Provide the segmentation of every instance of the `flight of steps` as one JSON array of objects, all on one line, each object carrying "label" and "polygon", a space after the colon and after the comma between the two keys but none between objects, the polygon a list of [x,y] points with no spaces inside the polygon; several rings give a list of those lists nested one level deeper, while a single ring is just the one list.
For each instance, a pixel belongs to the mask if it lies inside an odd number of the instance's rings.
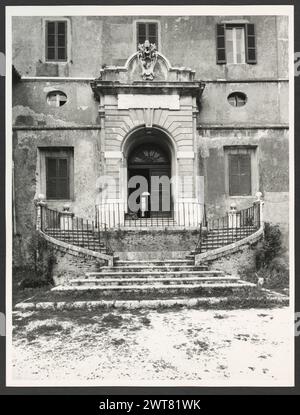
[{"label": "flight of steps", "polygon": [[80,247],[89,249],[93,251],[98,252],[106,253],[106,246],[102,238],[99,240],[98,234],[90,230],[62,230],[58,228],[49,229],[47,231],[47,235],[51,236],[51,237],[69,244]]},{"label": "flight of steps", "polygon": [[253,287],[253,284],[242,282],[238,277],[227,275],[222,271],[209,270],[207,264],[199,265],[194,265],[193,255],[189,255],[186,259],[180,259],[132,261],[116,260],[113,267],[103,266],[99,272],[86,273],[82,278],[75,278],[69,281],[68,285],[64,285],[53,288],[53,291],[72,291],[83,292],[92,291],[97,292],[98,299],[110,297],[116,299],[169,298],[179,298],[187,296],[192,297],[229,295]]}]

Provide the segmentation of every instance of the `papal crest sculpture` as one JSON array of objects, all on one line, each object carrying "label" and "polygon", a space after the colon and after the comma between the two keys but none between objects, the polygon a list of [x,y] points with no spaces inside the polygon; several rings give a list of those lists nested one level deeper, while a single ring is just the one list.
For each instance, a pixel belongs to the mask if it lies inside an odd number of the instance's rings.
[{"label": "papal crest sculpture", "polygon": [[138,58],[141,64],[142,68],[142,78],[145,80],[153,80],[154,78],[154,69],[157,59],[157,54],[156,45],[151,43],[147,40],[143,44],[139,44],[138,47]]}]

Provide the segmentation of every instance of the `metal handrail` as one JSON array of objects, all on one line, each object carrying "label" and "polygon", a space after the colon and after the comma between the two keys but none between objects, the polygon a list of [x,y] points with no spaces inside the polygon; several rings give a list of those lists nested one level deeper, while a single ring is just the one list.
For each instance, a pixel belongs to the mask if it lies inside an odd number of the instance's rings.
[{"label": "metal handrail", "polygon": [[108,254],[113,254],[113,251],[109,241],[109,237],[106,224],[102,224],[97,223],[93,220],[85,219],[76,216],[72,213],[67,211],[60,211],[55,209],[51,209],[41,204],[40,230],[46,234],[64,242],[68,242],[70,244],[91,250],[96,252],[104,250]]},{"label": "metal handrail", "polygon": [[[203,248],[207,250],[228,245],[249,236],[258,230],[261,226],[260,209],[260,204],[256,202],[252,206],[238,211],[231,211],[225,215],[219,218],[214,218],[207,221],[206,214],[206,210],[204,207],[204,213],[202,221],[199,228],[199,236],[196,245],[195,252],[200,254]],[[203,227],[206,227],[207,231],[206,236],[203,232]]]}]

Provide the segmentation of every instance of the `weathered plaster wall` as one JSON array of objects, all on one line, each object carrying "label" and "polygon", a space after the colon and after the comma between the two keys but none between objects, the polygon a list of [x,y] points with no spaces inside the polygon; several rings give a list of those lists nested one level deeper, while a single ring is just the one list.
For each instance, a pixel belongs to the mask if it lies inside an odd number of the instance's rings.
[{"label": "weathered plaster wall", "polygon": [[[281,124],[288,123],[289,105],[288,92],[288,82],[261,82],[225,83],[214,81],[216,82],[206,84],[201,100],[201,110],[198,119],[200,124],[211,124],[226,125],[243,124],[252,125]],[[239,107],[234,107],[228,102],[227,98],[229,94],[236,91],[245,93],[247,97],[246,105]]]},{"label": "weathered plaster wall", "polygon": [[226,182],[224,146],[248,145],[253,146],[257,146],[257,156],[258,188],[263,194],[265,201],[265,220],[274,223],[279,223],[285,233],[286,232],[289,220],[288,214],[289,210],[288,198],[289,182],[289,134],[287,129],[280,129],[242,130],[217,130],[200,130],[198,143],[200,156],[204,167],[206,195],[205,193],[205,201],[209,217],[217,217],[223,215],[229,208],[231,203],[235,202],[238,208],[244,208],[250,206],[255,199],[255,192],[250,196],[236,197],[238,196],[230,197],[226,192],[225,180]]},{"label": "weathered plaster wall", "polygon": [[[44,64],[44,50],[43,17],[13,17],[13,57],[14,63],[22,75],[33,76],[39,76],[52,74],[56,72],[61,76],[86,77],[96,77],[102,65],[119,65],[124,63],[128,57],[136,51],[135,25],[137,20],[154,20],[159,22],[160,29],[159,50],[168,57],[172,65],[191,67],[196,71],[196,77],[202,79],[284,78],[288,76],[287,59],[288,50],[287,46],[288,38],[287,17],[281,16],[145,16],[83,16],[79,17],[69,17],[71,41],[69,62],[57,64]],[[215,24],[236,19],[251,23],[255,23],[256,27],[258,64],[254,65],[216,65]]]},{"label": "weathered plaster wall", "polygon": [[142,256],[147,257],[147,255],[157,257],[158,256],[162,258],[172,258],[172,253],[175,252],[185,251],[185,255],[195,248],[198,238],[198,231],[171,230],[155,231],[154,230],[144,231],[121,231],[114,231],[109,233],[110,244],[115,252],[123,252],[136,253],[134,254],[140,253],[139,259],[143,259]]},{"label": "weathered plaster wall", "polygon": [[[54,126],[63,125],[67,126],[98,124],[98,104],[95,100],[89,82],[85,82],[59,81],[55,82],[37,81],[26,82],[22,81],[14,86],[13,101],[13,118],[14,124],[30,126],[35,125],[44,126]],[[47,94],[51,91],[57,90],[64,92],[67,96],[67,101],[64,105],[59,107],[49,106],[47,102]],[[29,118],[26,120],[18,118],[18,115],[30,115],[32,120]]]},{"label": "weathered plaster wall", "polygon": [[[34,199],[41,191],[41,186],[39,150],[46,147],[70,147],[74,148],[74,199],[67,201],[71,206],[71,210],[77,215],[81,217],[94,219],[94,209],[95,203],[99,190],[97,187],[97,179],[100,173],[100,159],[99,130],[86,131],[82,130],[59,130],[21,131],[19,130],[14,132],[13,141],[14,148],[15,176],[15,195],[16,215],[18,242],[19,249],[16,253],[16,261],[27,261],[28,257],[24,258],[27,250],[26,248],[30,242],[35,224],[35,218]],[[62,200],[48,201],[48,206],[51,208],[61,209],[66,202]]]}]

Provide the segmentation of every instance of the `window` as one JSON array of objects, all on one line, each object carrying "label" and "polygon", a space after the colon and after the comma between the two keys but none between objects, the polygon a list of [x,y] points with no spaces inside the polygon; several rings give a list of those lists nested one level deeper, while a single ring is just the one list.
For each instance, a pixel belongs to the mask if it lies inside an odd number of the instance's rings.
[{"label": "window", "polygon": [[236,147],[225,147],[226,175],[226,185],[228,196],[250,196],[258,190],[258,175],[256,157],[256,147],[234,146]]},{"label": "window", "polygon": [[63,147],[61,148],[44,148],[40,149],[41,159],[41,190],[43,194],[46,194],[46,199],[59,200],[68,200],[73,198],[73,148],[67,148]]},{"label": "window", "polygon": [[49,106],[58,107],[62,106],[67,102],[67,98],[66,94],[61,91],[52,91],[47,94],[47,102]]},{"label": "window", "polygon": [[235,64],[240,63],[245,63],[245,38],[244,27],[226,27],[225,41],[226,57],[227,63],[231,63]]},{"label": "window", "polygon": [[46,27],[45,33],[46,37],[46,61],[67,61],[67,21],[57,20],[52,21],[45,21]]},{"label": "window", "polygon": [[229,94],[227,98],[229,104],[235,107],[240,107],[245,105],[247,100],[247,96],[244,93],[240,92],[234,92],[230,94]]},{"label": "window", "polygon": [[254,24],[217,24],[217,64],[241,64],[245,63],[254,64],[256,63],[256,50],[255,29]]},{"label": "window", "polygon": [[138,22],[137,25],[137,45],[142,44],[147,40],[151,43],[155,43],[156,45],[157,50],[158,48],[158,24],[154,22]]}]

